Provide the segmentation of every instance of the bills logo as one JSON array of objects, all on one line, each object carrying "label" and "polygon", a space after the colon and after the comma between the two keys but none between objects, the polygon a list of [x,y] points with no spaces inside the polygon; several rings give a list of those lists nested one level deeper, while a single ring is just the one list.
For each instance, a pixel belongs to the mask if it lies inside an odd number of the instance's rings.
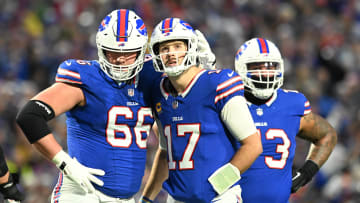
[{"label": "bills logo", "polygon": [[147,29],[143,21],[144,20],[139,19],[137,20],[136,21],[136,28],[139,32],[141,35],[147,36]]},{"label": "bills logo", "polygon": [[241,56],[246,49],[247,48],[247,44],[243,44],[238,50],[236,54],[236,59],[240,58],[238,57]]},{"label": "bills logo", "polygon": [[180,23],[186,28],[190,30],[194,30],[193,29],[190,24],[182,20],[180,20]]},{"label": "bills logo", "polygon": [[119,43],[118,46],[119,47],[125,46],[125,43]]},{"label": "bills logo", "polygon": [[111,15],[110,17],[109,15],[105,17],[102,21],[99,26],[98,31],[100,31],[100,32],[106,29],[107,28],[109,23],[111,19]]}]

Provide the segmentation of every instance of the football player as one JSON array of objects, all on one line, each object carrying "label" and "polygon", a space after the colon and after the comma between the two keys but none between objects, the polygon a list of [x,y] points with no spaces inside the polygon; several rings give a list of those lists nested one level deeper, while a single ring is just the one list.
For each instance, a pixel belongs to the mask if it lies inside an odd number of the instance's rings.
[{"label": "football player", "polygon": [[[52,161],[60,170],[58,182],[53,191],[51,202],[135,202],[134,195],[139,190],[144,172],[146,157],[146,140],[153,123],[153,118],[149,101],[149,95],[152,85],[153,78],[162,76],[153,70],[151,61],[144,65],[148,38],[146,26],[141,18],[131,10],[121,9],[113,11],[103,19],[97,31],[96,38],[99,60],[66,60],[58,67],[55,84],[39,93],[24,106],[17,116],[17,122],[30,142],[48,159]],[[67,144],[68,152],[65,152],[55,139],[46,122],[66,112],[67,118]]]},{"label": "football player", "polygon": [[[200,67],[198,61],[199,52],[202,48],[202,42],[206,40],[199,31],[195,31],[187,22],[177,18],[167,18],[159,23],[152,32],[149,48],[153,58],[154,68],[158,71],[167,74],[160,81],[154,89],[159,91],[153,93],[153,102],[160,134],[160,146],[156,154],[151,174],[143,193],[142,202],[152,202],[163,186],[165,190],[169,193],[168,202],[190,202],[198,203],[214,201],[218,203],[223,202],[229,203],[236,202],[241,202],[241,190],[239,184],[240,174],[244,172],[262,151],[261,142],[243,96],[243,84],[239,76],[231,70],[207,70]],[[239,141],[244,145],[237,151],[236,144]]]},{"label": "football player", "polygon": [[14,201],[19,202],[25,199],[25,197],[24,193],[19,190],[17,186],[17,182],[15,177],[14,179],[13,176],[9,171],[6,162],[4,153],[1,147],[0,148],[0,192],[3,196],[3,197],[9,201],[13,200]]},{"label": "football player", "polygon": [[[240,183],[242,190],[242,196],[244,203],[262,203],[266,202],[279,203],[287,203],[290,195],[309,182],[328,158],[337,142],[337,136],[335,131],[328,122],[318,115],[312,112],[310,104],[307,98],[302,94],[296,91],[285,90],[280,88],[283,84],[284,72],[283,60],[279,51],[275,44],[268,40],[261,38],[253,38],[242,45],[236,54],[235,63],[235,70],[242,77],[245,87],[245,97],[248,103],[248,106],[261,137],[263,148],[263,153],[258,157],[254,163],[242,176]],[[296,146],[295,137],[297,136],[312,143],[305,164],[292,175],[292,169]]]}]

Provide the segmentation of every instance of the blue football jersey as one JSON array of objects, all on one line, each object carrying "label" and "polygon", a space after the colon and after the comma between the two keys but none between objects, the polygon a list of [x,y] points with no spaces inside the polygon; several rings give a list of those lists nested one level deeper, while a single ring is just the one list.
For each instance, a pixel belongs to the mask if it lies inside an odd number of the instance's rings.
[{"label": "blue football jersey", "polygon": [[243,82],[238,75],[230,70],[215,71],[203,70],[195,76],[184,91],[176,96],[169,93],[169,81],[167,77],[162,78],[157,87],[158,91],[153,93],[154,107],[156,114],[160,121],[167,141],[169,175],[168,179],[164,182],[163,187],[169,194],[177,200],[185,202],[192,202],[196,203],[209,202],[217,195],[208,181],[209,176],[220,167],[230,161],[237,149],[235,140],[226,128],[221,119],[220,113],[227,101],[235,96],[243,96],[244,92]]},{"label": "blue football jersey", "polygon": [[121,198],[127,198],[131,197],[139,190],[144,172],[146,157],[146,140],[153,123],[153,118],[150,106],[150,92],[156,77],[162,76],[154,71],[151,61],[145,63],[143,68],[139,74],[133,79],[125,83],[118,83],[106,75],[101,69],[98,61],[67,60],[59,66],[56,77],[56,82],[62,82],[77,86],[81,88],[86,100],[86,105],[74,108],[66,113],[67,117],[67,141],[68,151],[71,157],[75,157],[79,162],[87,167],[101,169],[105,171],[105,176],[99,177],[104,183],[103,187],[93,184],[98,190],[109,196]]},{"label": "blue football jersey", "polygon": [[259,156],[248,170],[242,174],[240,182],[242,190],[243,203],[262,203],[266,202],[277,203],[287,203],[290,196],[292,181],[292,167],[296,145],[295,138],[299,130],[300,122],[301,117],[311,112],[311,107],[309,102],[303,94],[293,91],[278,89],[276,93],[266,104],[258,105],[248,103],[250,111],[256,126],[261,135],[263,149],[263,153]]}]

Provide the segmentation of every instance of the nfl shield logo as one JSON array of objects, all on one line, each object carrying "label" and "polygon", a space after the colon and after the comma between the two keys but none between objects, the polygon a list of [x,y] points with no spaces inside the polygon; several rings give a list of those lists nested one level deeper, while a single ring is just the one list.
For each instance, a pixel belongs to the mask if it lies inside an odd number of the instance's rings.
[{"label": "nfl shield logo", "polygon": [[259,108],[258,109],[257,107],[256,112],[258,116],[262,116],[263,114],[263,109]]},{"label": "nfl shield logo", "polygon": [[176,100],[172,102],[172,107],[173,109],[177,109],[178,107],[178,100],[177,102]]},{"label": "nfl shield logo", "polygon": [[129,90],[128,88],[128,95],[132,97],[134,96],[134,89],[130,88]]}]

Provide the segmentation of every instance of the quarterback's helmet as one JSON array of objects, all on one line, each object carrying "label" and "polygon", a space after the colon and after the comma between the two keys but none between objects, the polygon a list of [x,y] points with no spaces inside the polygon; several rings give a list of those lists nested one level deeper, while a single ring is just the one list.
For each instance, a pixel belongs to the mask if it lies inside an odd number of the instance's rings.
[{"label": "quarterback's helmet", "polygon": [[[153,58],[154,66],[155,70],[159,72],[164,72],[171,76],[176,76],[180,74],[185,70],[197,64],[197,56],[198,58],[197,49],[197,38],[196,34],[191,25],[184,21],[178,18],[168,18],[163,20],[157,25],[153,31],[151,36],[149,49],[151,54]],[[187,47],[187,51],[183,54],[185,54],[184,58],[181,64],[178,63],[178,57],[176,66],[166,66],[163,61],[159,52],[159,46],[162,42],[177,40],[185,41]],[[174,54],[179,54],[179,52],[171,52]]]},{"label": "quarterback's helmet", "polygon": [[242,44],[237,52],[235,58],[235,70],[241,77],[243,81],[246,88],[256,97],[262,99],[266,99],[273,95],[276,90],[282,86],[283,82],[284,69],[283,64],[283,60],[279,50],[274,43],[268,40],[261,38],[254,38]]},{"label": "quarterback's helmet", "polygon": [[[115,10],[105,17],[100,24],[96,37],[96,41],[100,65],[102,69],[107,75],[113,79],[122,81],[131,79],[141,70],[143,65],[148,38],[146,27],[142,19],[131,10],[123,9]],[[117,65],[109,62],[105,54],[106,51],[117,52],[122,53],[137,52],[136,61],[130,65]]]}]

